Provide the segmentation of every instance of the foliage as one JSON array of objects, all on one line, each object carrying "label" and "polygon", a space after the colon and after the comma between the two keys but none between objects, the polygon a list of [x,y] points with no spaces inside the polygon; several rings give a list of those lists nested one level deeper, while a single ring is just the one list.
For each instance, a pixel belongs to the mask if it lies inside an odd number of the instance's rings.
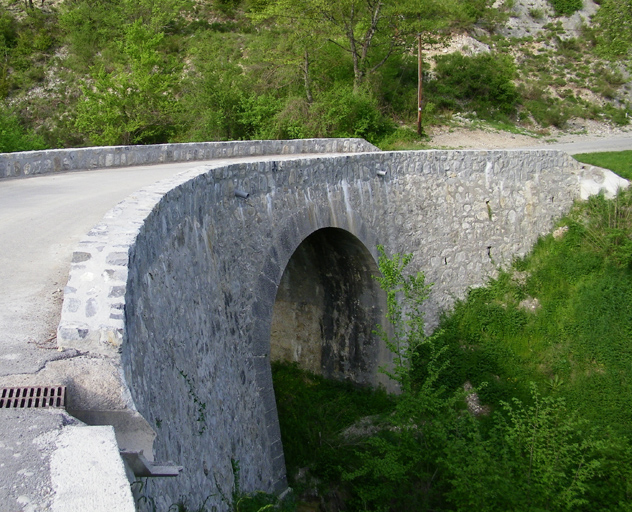
[{"label": "foliage", "polygon": [[597,37],[598,51],[603,55],[612,59],[619,59],[629,57],[632,47],[632,35],[629,29],[632,16],[632,0],[603,0],[596,14],[594,20],[598,28],[597,33]]},{"label": "foliage", "polygon": [[46,14],[38,10],[29,10],[21,19],[17,19],[10,10],[0,5],[0,99],[9,95],[15,90],[31,88],[43,81],[44,75],[44,62],[51,58],[52,49],[56,41],[52,28],[56,22],[55,16]]},{"label": "foliage", "polygon": [[0,153],[4,153],[21,151],[40,150],[47,148],[42,138],[25,128],[20,122],[18,117],[5,107],[0,106]]},{"label": "foliage", "polygon": [[[412,392],[411,371],[411,364],[413,359],[422,349],[423,345],[432,345],[433,339],[426,336],[425,331],[424,313],[422,307],[430,292],[431,286],[426,284],[424,275],[421,271],[413,275],[404,275],[403,271],[412,259],[412,254],[387,256],[382,246],[378,246],[379,257],[378,263],[381,275],[374,277],[386,295],[387,308],[386,317],[390,325],[388,330],[383,326],[377,325],[377,333],[394,357],[393,368],[381,368],[382,372],[398,383],[403,393]],[[436,356],[432,358],[432,361],[436,361]]]},{"label": "foliage", "polygon": [[577,510],[588,503],[586,496],[590,481],[597,478],[602,464],[599,451],[606,445],[586,430],[586,422],[578,419],[575,413],[568,409],[562,398],[542,397],[533,384],[531,388],[532,405],[526,406],[518,399],[502,404],[502,413],[495,414],[493,426],[485,433],[478,422],[468,421],[462,430],[446,447],[446,454],[443,460],[451,487],[447,494],[448,500],[456,505],[458,510],[494,511],[499,510]]},{"label": "foliage", "polygon": [[286,511],[289,512],[295,509],[294,504],[292,499],[287,499],[282,501],[274,495],[262,492],[246,493],[241,490],[240,479],[240,473],[241,473],[239,461],[231,459],[231,463],[234,485],[230,498],[223,493],[219,488],[220,495],[222,499],[230,508],[231,512],[262,512],[274,510]]},{"label": "foliage", "polygon": [[371,142],[377,141],[394,130],[393,122],[382,114],[377,103],[370,93],[363,90],[354,91],[350,86],[340,86],[329,91],[317,99],[310,109],[310,117],[316,120],[316,132],[320,137],[327,133],[337,137],[359,137],[364,138]]},{"label": "foliage", "polygon": [[583,4],[582,0],[549,0],[555,11],[557,15],[569,16],[582,8]]},{"label": "foliage", "polygon": [[184,135],[184,140],[193,141],[218,140],[237,140],[247,138],[248,134],[244,127],[240,113],[249,88],[248,80],[240,63],[243,58],[243,38],[235,34],[224,34],[211,31],[199,37],[198,47],[191,52],[192,61],[197,73],[185,77],[182,86],[183,96],[181,100],[183,107],[178,113],[179,125],[190,125]]},{"label": "foliage", "polygon": [[483,54],[472,57],[467,57],[459,53],[455,53],[436,57],[436,78],[427,84],[427,92],[429,100],[436,104],[439,109],[459,110],[464,104],[469,104],[479,117],[487,119],[505,118],[515,115],[517,106],[519,102],[519,94],[513,82],[516,74],[516,70],[512,58],[506,55]]},{"label": "foliage", "polygon": [[426,139],[420,138],[416,131],[409,128],[398,128],[398,129],[377,142],[377,144],[381,149],[386,151],[397,150],[411,150],[428,149]]},{"label": "foliage", "polygon": [[343,0],[335,2],[325,2],[310,0],[298,3],[290,0],[271,0],[255,11],[256,20],[273,19],[280,24],[298,29],[294,34],[298,34],[301,41],[297,41],[298,57],[308,59],[308,51],[327,42],[343,49],[350,54],[354,77],[353,86],[355,90],[387,61],[395,51],[405,48],[421,33],[425,38],[436,39],[438,33],[447,28],[455,21],[466,17],[459,3],[452,0],[446,1],[427,0],[412,2],[404,0],[388,3],[371,0]]},{"label": "foliage", "polygon": [[297,480],[299,469],[309,465],[317,476],[324,477],[339,474],[336,459],[343,456],[345,450],[349,451],[348,443],[343,443],[342,447],[338,445],[340,432],[364,417],[376,415],[391,409],[392,401],[384,391],[361,389],[348,383],[328,381],[321,377],[301,371],[296,365],[273,363],[273,376],[283,444],[290,484],[295,487],[301,483]]},{"label": "foliage", "polygon": [[[367,440],[358,455],[358,463],[343,474],[344,481],[349,481],[356,496],[351,502],[358,508],[373,510],[424,510],[441,496],[441,482],[433,483],[439,454],[448,441],[450,428],[457,417],[458,395],[448,396],[439,382],[439,376],[448,363],[444,358],[444,350],[438,342],[437,332],[431,336],[425,335],[425,325],[422,307],[429,294],[430,286],[426,284],[424,273],[407,275],[403,272],[412,259],[412,254],[387,256],[382,246],[378,246],[380,276],[375,277],[386,296],[388,329],[379,325],[377,331],[394,357],[393,369],[381,369],[400,385],[401,392],[393,413],[384,419],[386,425],[375,435]],[[423,376],[413,379],[412,362],[424,366]]]},{"label": "foliage", "polygon": [[632,193],[620,191],[618,195],[612,200],[607,200],[601,195],[591,197],[583,207],[572,212],[569,216],[569,225],[579,231],[583,237],[588,248],[592,248],[617,267],[632,269]]},{"label": "foliage", "polygon": [[107,71],[103,65],[97,68],[92,68],[92,79],[84,81],[82,87],[83,97],[78,103],[76,124],[77,128],[87,135],[91,143],[98,145],[142,144],[167,142],[174,129],[173,125],[175,82],[173,74],[176,68],[176,62],[171,58],[165,59],[158,50],[164,36],[160,33],[156,34],[139,19],[127,27],[119,48],[126,61],[111,71]]},{"label": "foliage", "polygon": [[[32,8],[6,2],[0,6],[0,98],[6,98],[26,129],[37,133],[51,147],[96,144],[137,144],[177,141],[338,136],[360,136],[390,148],[423,147],[423,141],[410,140],[405,129],[415,124],[417,113],[417,36],[422,35],[422,52],[439,49],[429,43],[445,41],[449,35],[483,27],[493,34],[498,25],[506,22],[511,1],[494,8],[489,0],[395,0],[388,2],[361,0],[291,2],[287,0],[214,0],[206,3],[187,0],[66,0]],[[595,18],[595,28],[586,27],[580,39],[563,38],[561,23],[551,24],[542,35],[517,41],[492,34],[486,40],[492,48],[490,56],[446,57],[433,70],[428,61],[424,66],[423,125],[446,124],[457,111],[486,120],[563,127],[570,118],[579,117],[627,125],[631,111],[620,91],[628,73],[601,63],[597,56],[625,60],[629,47],[629,0],[604,0]],[[603,105],[589,98],[588,89],[605,99]],[[560,1],[562,11],[574,1]],[[545,43],[535,51],[533,43]]]}]

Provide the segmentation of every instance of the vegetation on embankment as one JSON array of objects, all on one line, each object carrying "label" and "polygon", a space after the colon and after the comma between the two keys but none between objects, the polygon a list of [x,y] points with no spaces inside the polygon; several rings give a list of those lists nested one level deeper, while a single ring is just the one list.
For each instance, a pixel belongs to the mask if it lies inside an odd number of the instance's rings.
[{"label": "vegetation on embankment", "polygon": [[[274,367],[275,383],[290,484],[317,510],[438,510],[455,511],[632,510],[632,207],[632,191],[627,190],[611,201],[600,196],[576,205],[553,233],[539,240],[532,252],[492,279],[486,287],[474,289],[442,318],[439,328],[430,336],[423,335],[420,315],[409,317],[397,306],[389,311],[400,335],[393,348],[409,350],[413,364],[402,358],[394,375],[403,387],[402,395],[388,398],[375,391],[357,390],[357,400],[352,387],[329,382],[284,365]],[[386,290],[405,290],[405,303],[414,310],[422,301],[426,289],[421,275],[405,277],[405,261],[397,256],[380,260]],[[598,156],[594,164],[605,166]]]},{"label": "vegetation on embankment", "polygon": [[[0,0],[0,152],[55,147],[267,138],[362,137],[387,149],[419,139],[415,131],[417,116],[417,36],[421,33],[424,62],[423,126],[451,123],[452,116],[514,124],[537,131],[550,126],[563,127],[574,116],[627,125],[630,110],[628,70],[631,42],[625,27],[630,27],[629,0],[603,0],[592,22],[588,19],[580,32],[567,32],[560,25],[583,4],[577,0],[539,0],[544,8],[532,9],[524,23],[528,27],[540,23],[542,27],[517,37],[503,35],[524,9],[523,0],[430,0],[375,2],[371,0],[347,0],[334,2],[275,0],[57,0],[36,1]],[[466,45],[444,55],[441,44],[455,35],[467,38]]]}]

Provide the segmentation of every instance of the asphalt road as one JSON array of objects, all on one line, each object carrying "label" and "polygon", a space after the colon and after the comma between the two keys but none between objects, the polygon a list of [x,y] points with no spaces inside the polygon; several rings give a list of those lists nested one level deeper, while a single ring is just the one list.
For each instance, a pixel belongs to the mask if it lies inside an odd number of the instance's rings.
[{"label": "asphalt road", "polygon": [[221,165],[237,161],[302,158],[316,155],[301,154],[192,162],[73,172],[24,178],[0,180],[0,376],[37,372],[48,361],[58,357],[55,333],[59,320],[63,291],[68,278],[72,252],[86,233],[103,218],[107,211],[134,192],[160,180],[200,165]]},{"label": "asphalt road", "polygon": [[568,140],[568,135],[563,142],[558,142],[547,144],[540,144],[523,148],[525,149],[529,148],[546,149],[554,149],[564,151],[572,155],[583,153],[606,152],[617,151],[632,150],[632,134],[618,136],[590,137],[578,135],[574,140]]}]

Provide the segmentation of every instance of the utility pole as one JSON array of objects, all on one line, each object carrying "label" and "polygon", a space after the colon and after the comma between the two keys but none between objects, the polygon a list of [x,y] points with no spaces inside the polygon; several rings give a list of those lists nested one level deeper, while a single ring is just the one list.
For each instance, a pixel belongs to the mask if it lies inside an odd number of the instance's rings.
[{"label": "utility pole", "polygon": [[423,135],[422,122],[422,111],[423,89],[423,72],[422,49],[422,38],[421,34],[418,34],[418,110],[417,131],[419,136]]}]

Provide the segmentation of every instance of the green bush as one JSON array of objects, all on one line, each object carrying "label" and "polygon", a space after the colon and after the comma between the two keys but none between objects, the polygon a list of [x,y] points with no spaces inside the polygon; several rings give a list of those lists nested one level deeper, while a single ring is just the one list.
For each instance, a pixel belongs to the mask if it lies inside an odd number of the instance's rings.
[{"label": "green bush", "polygon": [[92,76],[85,80],[81,87],[82,97],[77,106],[75,127],[85,134],[91,144],[100,145],[141,144],[167,143],[175,130],[175,113],[179,105],[174,100],[178,65],[173,58],[165,59],[159,49],[165,34],[153,32],[150,28],[138,20],[124,27],[125,36],[118,44],[123,64],[118,64],[111,73],[104,66],[92,68]]},{"label": "green bush", "polygon": [[354,91],[351,86],[337,84],[317,98],[310,109],[310,115],[316,119],[318,124],[318,132],[322,136],[345,137],[360,137],[372,142],[377,141],[393,131],[395,127],[393,122],[381,112],[376,99],[367,91]]},{"label": "green bush", "polygon": [[252,129],[244,125],[243,110],[253,100],[249,98],[252,86],[241,64],[243,60],[243,41],[238,34],[223,34],[211,30],[198,34],[195,50],[191,52],[192,65],[197,72],[185,75],[182,84],[183,95],[180,100],[182,107],[179,111],[178,123],[182,128],[179,137],[185,141],[231,140],[238,140],[252,137]]},{"label": "green bush", "polygon": [[253,93],[243,97],[239,107],[239,116],[243,132],[247,138],[272,139],[317,137],[360,137],[372,142],[377,142],[395,130],[394,123],[380,111],[377,101],[367,92],[354,90],[349,86],[340,85],[317,94],[311,104],[301,97],[291,96],[282,99],[270,93],[261,95]]},{"label": "green bush", "polygon": [[428,100],[436,104],[439,109],[455,110],[466,109],[474,110],[480,118],[502,120],[510,116],[515,116],[520,97],[513,81],[516,73],[515,65],[511,56],[494,54],[483,54],[472,57],[467,57],[459,53],[455,53],[447,55],[435,57],[436,65],[435,74],[436,78],[429,82],[426,88]]},{"label": "green bush", "polygon": [[427,148],[426,139],[423,134],[420,138],[417,132],[412,129],[405,127],[401,127],[396,130],[382,139],[376,144],[383,150],[402,150],[425,149]]},{"label": "green bush", "polygon": [[582,0],[549,0],[555,11],[557,15],[569,16],[573,14],[577,11],[583,8],[583,4]]},{"label": "green bush", "polygon": [[587,496],[590,484],[599,480],[602,463],[600,451],[605,445],[587,430],[586,425],[560,398],[542,397],[532,385],[532,405],[526,406],[519,400],[513,399],[512,404],[504,403],[501,412],[494,414],[492,427],[487,431],[476,421],[461,421],[461,429],[446,446],[446,454],[442,460],[450,486],[447,495],[447,500],[455,505],[458,511],[475,510],[483,512],[492,512],[500,510],[551,511],[584,510],[584,506],[592,504]]},{"label": "green bush", "polygon": [[0,153],[47,149],[43,139],[30,130],[26,129],[20,122],[19,118],[6,108],[0,106]]},{"label": "green bush", "polygon": [[16,19],[2,7],[0,7],[0,49],[12,47],[16,45],[18,33]]}]

